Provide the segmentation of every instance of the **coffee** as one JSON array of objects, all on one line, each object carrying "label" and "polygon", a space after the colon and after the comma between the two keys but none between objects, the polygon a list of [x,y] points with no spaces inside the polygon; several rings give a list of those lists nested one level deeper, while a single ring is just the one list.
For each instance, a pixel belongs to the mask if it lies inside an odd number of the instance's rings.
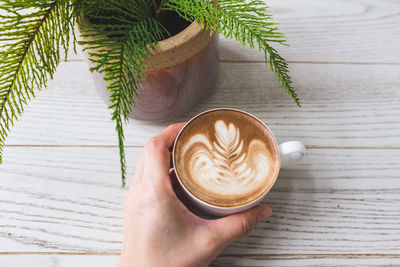
[{"label": "coffee", "polygon": [[230,109],[218,109],[206,112],[196,117],[185,126],[177,138],[173,153],[175,170],[183,186],[195,197],[211,205],[223,207],[232,207],[244,205],[260,198],[273,184],[279,172],[279,149],[274,137],[267,127],[256,118],[244,112]]}]

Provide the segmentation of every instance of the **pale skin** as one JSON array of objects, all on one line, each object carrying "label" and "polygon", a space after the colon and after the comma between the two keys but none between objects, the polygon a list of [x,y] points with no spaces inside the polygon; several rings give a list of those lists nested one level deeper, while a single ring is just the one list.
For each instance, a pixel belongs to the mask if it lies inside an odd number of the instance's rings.
[{"label": "pale skin", "polygon": [[119,267],[140,267],[155,266],[165,267],[208,266],[224,248],[237,239],[249,233],[259,222],[264,220],[271,215],[271,209],[265,205],[260,205],[244,212],[213,220],[207,220],[199,217],[190,212],[177,197],[173,189],[176,178],[174,174],[170,172],[172,146],[176,137],[184,123],[171,125],[147,143],[142,153],[136,170],[136,174],[125,199],[124,212],[124,238]]}]

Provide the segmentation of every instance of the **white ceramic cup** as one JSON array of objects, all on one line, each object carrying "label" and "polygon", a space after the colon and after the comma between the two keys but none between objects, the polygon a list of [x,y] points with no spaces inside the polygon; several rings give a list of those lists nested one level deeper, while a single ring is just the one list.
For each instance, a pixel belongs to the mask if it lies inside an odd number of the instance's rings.
[{"label": "white ceramic cup", "polygon": [[[181,130],[178,135],[175,141],[173,150],[172,155],[173,164],[175,167],[175,144],[179,142],[179,138],[183,130],[189,125],[198,117],[206,113],[211,112],[217,110],[227,110],[238,111],[248,115],[258,121],[268,129],[272,136],[273,141],[274,141],[279,149],[280,156],[276,158],[278,158],[278,168],[284,168],[292,165],[299,160],[305,155],[305,148],[304,144],[298,141],[290,141],[282,143],[278,145],[275,137],[270,129],[260,120],[253,115],[241,110],[229,108],[224,108],[220,109],[214,109],[208,110],[197,115],[190,120],[188,122]],[[203,201],[195,196],[185,187],[180,178],[178,173],[175,171],[178,181],[181,187],[188,198],[193,204],[194,206],[207,213],[220,216],[228,215],[240,212],[251,208],[259,204],[263,199],[272,187],[271,185],[268,190],[262,195],[258,198],[251,202],[243,205],[234,206],[230,207],[224,207],[213,205]],[[273,183],[276,181],[279,171],[278,172]]]}]

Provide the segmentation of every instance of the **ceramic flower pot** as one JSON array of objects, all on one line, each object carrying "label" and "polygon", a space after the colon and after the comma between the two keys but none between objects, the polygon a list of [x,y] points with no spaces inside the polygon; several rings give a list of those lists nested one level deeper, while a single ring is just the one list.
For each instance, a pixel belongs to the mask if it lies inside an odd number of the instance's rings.
[{"label": "ceramic flower pot", "polygon": [[[131,117],[135,119],[154,121],[162,121],[172,119],[181,116],[190,110],[201,100],[205,97],[211,94],[215,86],[218,74],[218,35],[215,33],[211,35],[209,31],[204,29],[197,23],[193,22],[187,28],[175,35],[167,39],[160,41],[156,47],[155,53],[150,56],[147,62],[148,66],[145,71],[146,78],[141,89],[138,92],[139,97],[134,97],[135,105],[132,112]],[[109,104],[109,92],[106,90],[107,84],[103,79],[104,75],[94,71],[92,74],[95,85],[98,92],[103,101]],[[94,64],[87,60],[90,67]],[[79,35],[79,27],[75,27]],[[88,58],[87,52],[85,57]]]}]

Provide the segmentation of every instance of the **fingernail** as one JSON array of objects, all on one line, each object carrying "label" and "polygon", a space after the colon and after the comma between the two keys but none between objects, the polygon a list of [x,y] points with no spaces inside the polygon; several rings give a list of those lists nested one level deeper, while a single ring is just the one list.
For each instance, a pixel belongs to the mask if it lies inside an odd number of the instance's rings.
[{"label": "fingernail", "polygon": [[263,221],[269,217],[270,212],[270,208],[266,207],[262,208],[258,215],[258,220],[259,222]]}]

